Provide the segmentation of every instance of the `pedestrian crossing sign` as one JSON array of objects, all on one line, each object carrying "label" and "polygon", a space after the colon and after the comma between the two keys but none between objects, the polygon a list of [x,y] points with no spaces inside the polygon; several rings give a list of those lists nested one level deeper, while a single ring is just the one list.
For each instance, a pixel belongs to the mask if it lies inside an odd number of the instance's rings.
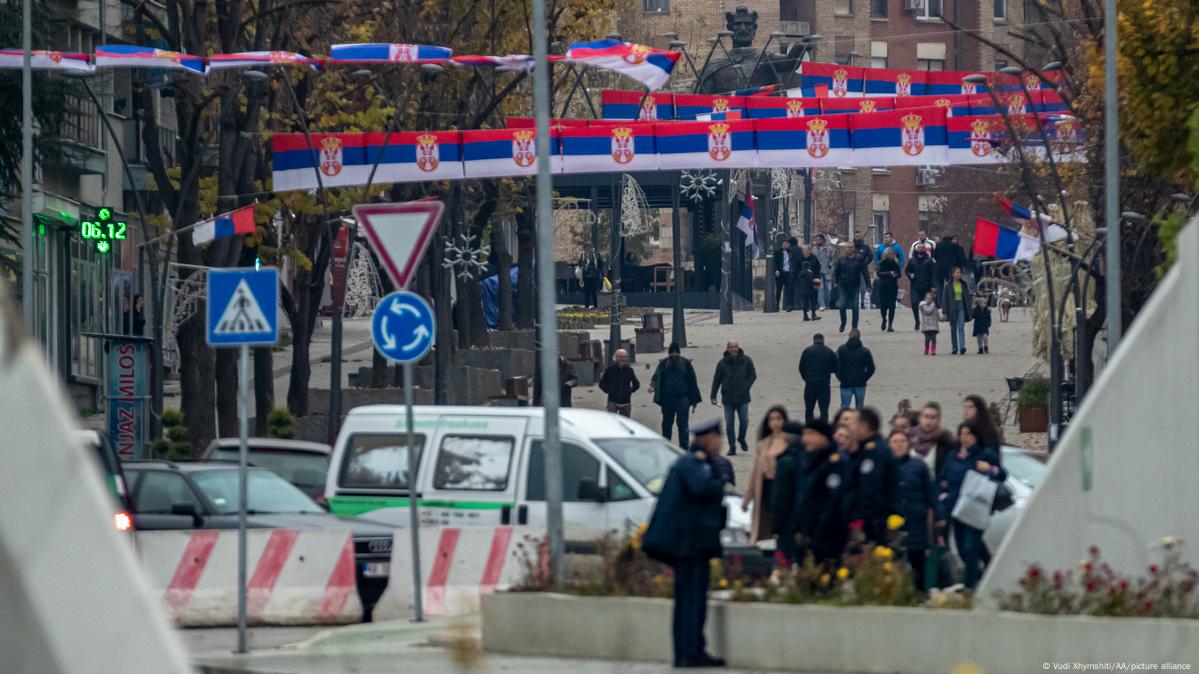
[{"label": "pedestrian crossing sign", "polygon": [[257,270],[250,268],[212,270],[208,271],[207,316],[207,341],[210,346],[263,346],[276,344],[278,340],[278,275],[276,269],[268,267]]}]

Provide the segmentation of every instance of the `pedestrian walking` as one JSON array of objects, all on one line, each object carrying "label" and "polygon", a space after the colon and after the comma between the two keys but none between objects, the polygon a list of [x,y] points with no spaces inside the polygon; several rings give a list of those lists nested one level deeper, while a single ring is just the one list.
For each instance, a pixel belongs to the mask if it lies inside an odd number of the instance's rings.
[{"label": "pedestrian walking", "polygon": [[598,290],[602,276],[602,257],[596,253],[592,244],[588,241],[584,246],[584,251],[579,260],[578,265],[582,281],[585,308],[598,306]]},{"label": "pedestrian walking", "polygon": [[860,302],[859,295],[863,282],[869,284],[869,273],[864,263],[865,259],[851,244],[841,244],[839,256],[834,264],[833,273],[837,287],[837,298],[840,320],[840,331],[844,332],[846,328],[847,316],[847,309],[852,311],[852,328],[858,328]]},{"label": "pedestrian walking", "polygon": [[818,287],[822,283],[818,275],[813,269],[810,262],[803,261],[794,283],[796,298],[803,313],[803,321],[820,320],[817,310],[817,299]]},{"label": "pedestrian walking", "polygon": [[895,253],[898,266],[902,269],[905,259],[905,255],[902,247],[895,239],[892,233],[888,231],[884,235],[884,240],[876,246],[873,256],[873,260],[876,270],[881,262],[887,250],[891,250]]},{"label": "pedestrian walking", "polygon": [[957,450],[948,456],[938,478],[937,524],[939,535],[944,536],[952,522],[952,533],[959,556],[965,568],[963,581],[966,588],[972,590],[982,575],[984,560],[982,530],[952,518],[952,512],[960,496],[963,482],[970,471],[975,471],[1000,484],[1006,479],[1006,473],[1000,465],[997,453],[979,445],[977,426],[971,422],[959,425]]},{"label": "pedestrian walking", "polygon": [[947,234],[933,250],[932,254],[936,264],[938,286],[943,286],[951,277],[953,268],[962,268],[968,263],[968,258],[962,246],[958,244],[955,237]]},{"label": "pedestrian walking", "polygon": [[975,300],[972,310],[973,325],[972,334],[976,339],[978,346],[978,354],[989,353],[989,332],[991,325],[991,311],[989,307],[988,300],[986,296],[978,296]]},{"label": "pedestrian walking", "polygon": [[944,464],[944,460],[953,449],[955,441],[949,432],[942,428],[941,424],[942,416],[942,410],[938,403],[930,401],[924,405],[919,414],[917,423],[910,434],[913,452],[927,463],[931,474],[935,476],[939,473]]},{"label": "pedestrian walking", "polygon": [[853,430],[857,449],[850,452],[847,489],[845,494],[847,519],[853,529],[861,530],[867,541],[884,545],[887,541],[887,518],[896,512],[898,481],[898,475],[894,459],[879,432],[881,419],[877,411],[872,408],[863,408],[858,410]]},{"label": "pedestrian walking", "polygon": [[[757,376],[753,361],[740,347],[736,340],[729,340],[726,345],[726,349],[716,367],[712,383],[710,397],[712,405],[717,405],[717,393],[721,390],[721,404],[723,404],[726,429],[729,446],[728,455],[735,455],[738,444],[744,452],[749,452],[746,437],[749,421],[749,404],[751,400],[750,392]],[[738,422],[737,431],[734,435],[734,416]]]},{"label": "pedestrian walking", "polygon": [[[805,423],[810,423],[816,418],[827,421],[831,394],[830,387],[831,376],[838,371],[838,362],[836,353],[825,344],[823,334],[817,332],[813,337],[813,342],[801,354],[798,367],[800,375],[805,384],[804,391]],[[819,406],[819,418],[813,414]]]},{"label": "pedestrian walking", "polygon": [[937,337],[939,330],[939,311],[936,300],[936,294],[930,291],[924,295],[924,300],[919,303],[918,308],[919,321],[918,326],[922,331],[924,336],[924,355],[936,355]]},{"label": "pedestrian walking", "polygon": [[977,426],[979,442],[982,447],[995,451],[1001,460],[1002,458],[1001,451],[1003,443],[1003,436],[998,424],[989,412],[989,408],[984,398],[976,394],[970,394],[963,399],[963,422],[975,424]]},{"label": "pedestrian walking", "polygon": [[628,364],[628,353],[624,348],[616,350],[613,358],[614,362],[605,369],[599,382],[599,388],[607,394],[607,411],[616,413],[626,417],[631,417],[631,395],[640,388],[640,383],[633,369]]},{"label": "pedestrian walking", "polygon": [[703,630],[706,617],[711,559],[722,557],[720,534],[725,522],[723,499],[729,475],[714,464],[721,449],[719,420],[712,420],[696,425],[694,439],[689,452],[675,461],[668,473],[642,541],[642,547],[650,557],[672,567],[674,578],[674,601],[672,618],[673,664],[677,667],[722,667],[725,661],[707,654]]},{"label": "pedestrian walking", "polygon": [[927,591],[926,574],[925,570],[927,554],[933,540],[935,493],[932,477],[925,463],[917,456],[913,456],[908,432],[903,430],[893,430],[888,437],[888,443],[895,459],[898,479],[897,500],[895,512],[903,518],[901,529],[904,535],[903,543],[916,589],[921,592]]},{"label": "pedestrian walking", "polygon": [[[559,355],[558,360],[559,386],[559,406],[564,407],[572,407],[572,399],[573,389],[579,381],[572,365],[563,357]],[[542,405],[542,380],[539,362],[537,368],[537,375],[534,381],[534,388],[533,405],[538,406]]]},{"label": "pedestrian walking", "polygon": [[919,314],[918,303],[924,298],[926,294],[933,291],[936,286],[937,275],[935,262],[929,254],[929,249],[919,245],[905,267],[905,275],[909,280],[911,296],[911,304],[917,332],[921,330],[921,319]]},{"label": "pedestrian walking", "polygon": [[668,357],[660,360],[650,382],[649,393],[653,395],[653,402],[661,408],[662,417],[661,428],[662,435],[669,441],[672,436],[672,427],[677,425],[679,445],[684,446],[688,441],[689,415],[702,400],[694,368],[690,360],[682,357],[678,343],[673,342],[668,346]]},{"label": "pedestrian walking", "polygon": [[836,256],[836,247],[830,244],[824,234],[818,234],[813,238],[812,253],[820,263],[821,277],[823,282],[817,290],[817,304],[822,309],[831,309],[833,300],[832,285],[830,281]]},{"label": "pedestrian walking", "polygon": [[776,305],[780,311],[793,311],[792,283],[794,278],[792,262],[793,263],[792,244],[790,239],[784,239],[781,243],[780,248],[774,251],[773,256],[775,283]]},{"label": "pedestrian walking", "polygon": [[954,267],[951,272],[950,278],[944,285],[940,296],[941,308],[945,313],[950,326],[952,351],[954,355],[966,353],[965,324],[973,320],[973,316],[970,305],[973,289],[968,281],[963,278],[961,267]]},{"label": "pedestrian walking", "polygon": [[862,344],[860,331],[855,328],[851,330],[847,342],[839,347],[836,354],[837,364],[837,378],[839,382],[841,406],[847,409],[854,401],[854,407],[860,410],[864,405],[867,384],[875,372],[875,364],[870,350]]},{"label": "pedestrian walking", "polygon": [[796,437],[779,461],[777,487],[771,510],[780,523],[777,548],[789,562],[804,563],[809,553],[815,563],[831,563],[839,559],[845,547],[846,527],[842,515],[841,496],[845,487],[844,468],[847,464],[836,451],[830,425],[818,420],[804,426],[794,422],[785,427],[788,437]]},{"label": "pedestrian walking", "polygon": [[909,246],[909,258],[914,256],[918,249],[923,248],[930,254],[936,247],[936,242],[929,238],[925,229],[918,229],[916,240]]},{"label": "pedestrian walking", "polygon": [[876,265],[875,303],[879,308],[881,314],[883,331],[894,332],[894,319],[898,294],[898,283],[901,273],[901,267],[894,248],[898,248],[898,243],[885,250],[880,261]]},{"label": "pedestrian walking", "polygon": [[759,430],[757,444],[755,448],[754,462],[748,484],[742,498],[742,507],[743,513],[753,507],[751,532],[750,539],[751,543],[774,537],[775,533],[771,511],[771,506],[778,459],[786,450],[790,441],[783,429],[789,420],[785,407],[777,405],[768,410]]}]

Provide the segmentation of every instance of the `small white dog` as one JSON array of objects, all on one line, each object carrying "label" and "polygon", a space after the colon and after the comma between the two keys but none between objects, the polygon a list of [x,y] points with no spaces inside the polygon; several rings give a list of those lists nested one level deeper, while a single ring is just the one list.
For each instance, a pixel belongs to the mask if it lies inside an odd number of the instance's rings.
[{"label": "small white dog", "polygon": [[1001,322],[1008,322],[1010,312],[1012,307],[1011,294],[1010,289],[1005,286],[1000,286],[997,293],[998,297],[997,303]]}]

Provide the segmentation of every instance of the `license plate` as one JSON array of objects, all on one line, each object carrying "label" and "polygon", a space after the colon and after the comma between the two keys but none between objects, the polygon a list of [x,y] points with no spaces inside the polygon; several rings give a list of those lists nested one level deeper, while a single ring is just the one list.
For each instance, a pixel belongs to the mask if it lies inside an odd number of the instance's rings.
[{"label": "license plate", "polygon": [[390,572],[390,562],[368,562],[364,564],[364,577],[388,577]]}]

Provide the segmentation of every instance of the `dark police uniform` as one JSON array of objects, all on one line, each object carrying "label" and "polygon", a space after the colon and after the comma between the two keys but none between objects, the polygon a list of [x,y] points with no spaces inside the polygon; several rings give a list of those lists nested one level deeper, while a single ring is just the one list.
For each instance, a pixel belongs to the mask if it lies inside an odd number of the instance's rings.
[{"label": "dark police uniform", "polygon": [[818,563],[839,560],[844,551],[847,537],[846,523],[843,518],[841,503],[847,488],[846,472],[847,462],[831,447],[821,451],[807,454],[800,475],[800,493],[795,505],[794,519],[801,546],[800,554],[806,556],[809,551]]},{"label": "dark police uniform", "polygon": [[[676,461],[669,471],[642,542],[642,547],[649,556],[672,566],[674,570],[673,646],[675,666],[689,667],[719,665],[722,661],[706,655],[703,631],[706,614],[711,559],[722,556],[720,533],[726,522],[726,513],[722,501],[728,477],[726,471],[710,462],[705,453],[694,443],[690,452]],[[720,431],[719,421],[713,421],[695,426],[695,435]]]},{"label": "dark police uniform", "polygon": [[896,512],[898,485],[898,472],[892,453],[880,436],[875,436],[856,452],[849,455],[848,486],[845,496],[845,516],[847,522],[862,521],[864,534],[867,540],[879,544],[886,543],[886,521],[889,515]]}]

